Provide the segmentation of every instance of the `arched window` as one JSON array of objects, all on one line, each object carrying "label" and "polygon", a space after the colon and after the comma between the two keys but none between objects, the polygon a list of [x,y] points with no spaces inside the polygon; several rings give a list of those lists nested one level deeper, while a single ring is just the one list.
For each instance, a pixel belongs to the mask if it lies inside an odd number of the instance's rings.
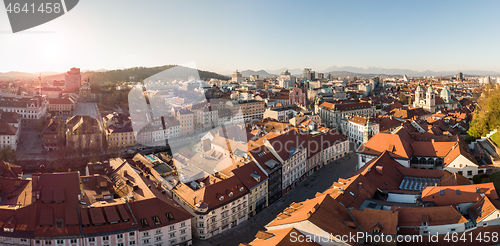
[{"label": "arched window", "polygon": [[427,162],[426,158],[420,158],[420,164],[427,164]]}]

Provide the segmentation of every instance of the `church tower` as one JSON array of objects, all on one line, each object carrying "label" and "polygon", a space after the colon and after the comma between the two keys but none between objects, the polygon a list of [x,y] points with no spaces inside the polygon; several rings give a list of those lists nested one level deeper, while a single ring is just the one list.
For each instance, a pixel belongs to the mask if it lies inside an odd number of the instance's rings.
[{"label": "church tower", "polygon": [[420,105],[421,100],[425,99],[424,98],[424,91],[420,85],[420,83],[416,89],[415,94],[415,99],[414,106],[417,107]]},{"label": "church tower", "polygon": [[427,90],[426,97],[426,107],[431,113],[435,113],[435,95],[434,91],[432,87],[432,83],[431,83]]}]

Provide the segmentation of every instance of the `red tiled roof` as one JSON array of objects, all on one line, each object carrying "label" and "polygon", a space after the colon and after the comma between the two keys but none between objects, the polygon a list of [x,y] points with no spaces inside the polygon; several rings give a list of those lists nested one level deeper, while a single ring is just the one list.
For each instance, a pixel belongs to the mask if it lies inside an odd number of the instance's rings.
[{"label": "red tiled roof", "polygon": [[421,197],[423,202],[433,202],[437,206],[455,205],[459,203],[467,203],[479,201],[482,197],[481,194],[485,194],[487,196],[492,199],[498,199],[498,195],[494,186],[493,183],[485,183],[483,184],[462,185],[456,186],[435,186],[427,187],[423,188]]},{"label": "red tiled roof", "polygon": [[421,226],[423,222],[427,222],[429,226],[443,225],[450,224],[455,224],[468,222],[454,207],[450,206],[441,206],[439,207],[392,207],[391,210],[398,211],[398,226]]}]

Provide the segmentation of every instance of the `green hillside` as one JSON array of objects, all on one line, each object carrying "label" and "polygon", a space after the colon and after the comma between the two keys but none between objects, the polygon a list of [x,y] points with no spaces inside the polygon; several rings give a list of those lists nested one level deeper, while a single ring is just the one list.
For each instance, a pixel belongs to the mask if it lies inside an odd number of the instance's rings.
[{"label": "green hillside", "polygon": [[[132,81],[141,81],[155,74],[159,73],[168,69],[177,66],[175,65],[164,65],[166,66],[152,67],[136,67],[124,69],[104,71],[105,72],[93,72],[88,75],[90,79],[91,84],[95,85],[114,84],[121,82]],[[217,79],[225,80],[229,79],[229,77],[208,71],[198,70],[200,78],[204,80],[208,80],[212,78]]]}]

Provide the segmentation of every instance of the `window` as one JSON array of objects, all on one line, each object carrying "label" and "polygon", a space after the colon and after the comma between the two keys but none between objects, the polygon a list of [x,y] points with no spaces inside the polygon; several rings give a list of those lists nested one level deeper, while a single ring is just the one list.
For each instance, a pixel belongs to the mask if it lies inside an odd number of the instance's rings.
[{"label": "window", "polygon": [[171,238],[175,237],[175,232],[171,233],[169,233],[169,237]]},{"label": "window", "polygon": [[148,244],[149,243],[149,239],[144,239],[143,242],[144,244]]},{"label": "window", "polygon": [[135,241],[131,241],[130,240],[129,245],[135,245],[137,243]]},{"label": "window", "polygon": [[184,229],[180,231],[181,234],[185,234],[186,232],[186,230]]},{"label": "window", "polygon": [[181,241],[185,241],[186,239],[185,235],[184,237],[181,237],[180,239]]},{"label": "window", "polygon": [[156,237],[155,238],[156,243],[157,242],[162,240],[162,237],[160,236]]},{"label": "window", "polygon": [[147,219],[143,218],[145,219],[141,219],[140,221],[142,226],[145,227],[149,227],[149,223],[148,223]]},{"label": "window", "polygon": [[135,232],[129,232],[129,237],[135,236]]},{"label": "window", "polygon": [[157,216],[156,216],[152,217],[152,218],[155,225],[160,225],[161,223],[160,218]]},{"label": "window", "polygon": [[57,242],[56,243],[60,245],[63,244],[64,244],[64,240],[57,240]]},{"label": "window", "polygon": [[88,242],[95,242],[95,238],[93,237],[89,238],[88,237]]},{"label": "window", "polygon": [[[176,220],[175,219],[172,213],[170,212],[169,212],[165,214],[169,222],[170,221]],[[203,219],[203,216],[200,216],[200,219]]]},{"label": "window", "polygon": [[53,242],[47,240],[46,239],[45,244],[47,244],[51,245],[52,243]]},{"label": "window", "polygon": [[63,220],[64,219],[56,219],[55,222],[55,228],[58,229],[62,229],[64,228],[63,223],[64,225]]},{"label": "window", "polygon": [[76,244],[77,243],[77,239],[71,239],[70,242],[72,244]]},{"label": "window", "polygon": [[124,243],[118,243],[117,246],[124,246]]},{"label": "window", "polygon": [[123,239],[123,234],[119,234],[115,237],[117,237],[117,239]]},{"label": "window", "polygon": [[467,175],[469,176],[472,176],[472,171],[467,171]]},{"label": "window", "polygon": [[171,231],[175,230],[175,226],[173,225],[172,224],[169,228],[170,232]]},{"label": "window", "polygon": [[171,240],[170,243],[172,245],[174,245],[176,242],[175,238],[174,240]]},{"label": "window", "polygon": [[199,234],[204,234],[204,230],[199,230]]},{"label": "window", "polygon": [[104,241],[109,241],[109,236],[103,236],[102,239]]},{"label": "window", "polygon": [[182,222],[181,225],[181,227],[185,227],[186,226],[185,222]]},{"label": "window", "polygon": [[143,235],[143,237],[148,237],[149,236],[149,232],[144,232]]}]

